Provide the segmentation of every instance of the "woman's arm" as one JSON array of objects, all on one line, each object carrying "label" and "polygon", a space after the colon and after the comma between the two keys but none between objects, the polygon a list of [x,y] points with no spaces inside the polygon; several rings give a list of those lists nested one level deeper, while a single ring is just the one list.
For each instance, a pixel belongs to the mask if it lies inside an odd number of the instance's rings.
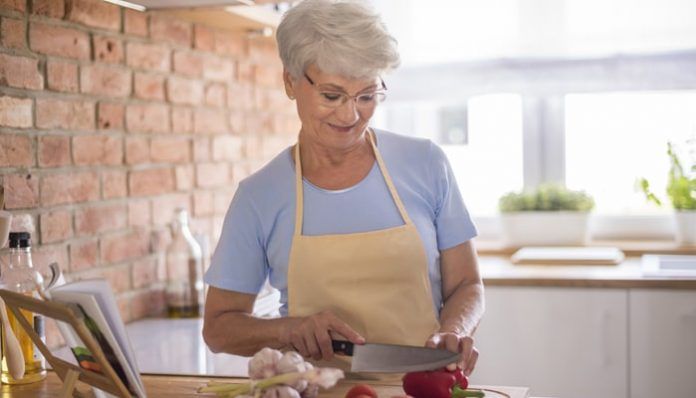
[{"label": "woman's arm", "polygon": [[479,354],[473,346],[473,341],[472,337],[479,323],[484,311],[483,285],[478,269],[478,265],[475,250],[470,240],[454,247],[441,251],[440,263],[442,280],[443,306],[440,313],[440,331],[431,337],[427,342],[428,346],[445,348],[462,353],[462,360],[460,364],[466,373],[470,374],[474,367]]},{"label": "woman's arm", "polygon": [[256,296],[217,288],[210,286],[206,300],[204,318],[203,337],[212,352],[225,352],[239,355],[250,356],[265,347],[295,349],[303,356],[329,360],[333,355],[331,344],[330,331],[334,331],[344,336],[354,343],[363,344],[365,340],[356,332],[330,312],[326,311],[305,317],[291,317],[268,319],[253,317],[252,312]]}]

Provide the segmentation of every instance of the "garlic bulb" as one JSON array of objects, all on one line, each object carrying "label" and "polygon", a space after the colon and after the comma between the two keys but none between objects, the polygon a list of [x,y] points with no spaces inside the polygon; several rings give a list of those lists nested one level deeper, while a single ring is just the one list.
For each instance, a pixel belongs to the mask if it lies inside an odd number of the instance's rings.
[{"label": "garlic bulb", "polygon": [[294,389],[289,386],[277,386],[265,390],[261,398],[301,398],[300,393]]},{"label": "garlic bulb", "polygon": [[280,351],[269,348],[264,348],[256,353],[249,362],[248,367],[248,371],[250,379],[264,379],[278,374],[277,367],[278,362],[284,356]]}]

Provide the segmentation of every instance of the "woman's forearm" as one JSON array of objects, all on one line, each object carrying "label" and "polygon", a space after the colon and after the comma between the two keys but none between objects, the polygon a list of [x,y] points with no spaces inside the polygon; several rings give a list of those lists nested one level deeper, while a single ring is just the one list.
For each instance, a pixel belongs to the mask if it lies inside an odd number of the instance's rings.
[{"label": "woman's forearm", "polygon": [[467,283],[463,282],[454,290],[450,296],[445,298],[444,304],[440,314],[441,332],[451,332],[463,335],[469,336],[473,335],[483,315],[485,307],[484,300],[484,290],[482,282]]},{"label": "woman's forearm", "polygon": [[283,337],[288,335],[287,330],[293,327],[297,318],[286,317],[269,319],[256,317],[250,314],[239,312],[227,312],[218,315],[213,319],[206,319],[203,331],[203,336],[206,343],[213,352],[224,352],[237,355],[250,356],[265,347],[280,349],[287,347],[289,343],[284,341]]}]

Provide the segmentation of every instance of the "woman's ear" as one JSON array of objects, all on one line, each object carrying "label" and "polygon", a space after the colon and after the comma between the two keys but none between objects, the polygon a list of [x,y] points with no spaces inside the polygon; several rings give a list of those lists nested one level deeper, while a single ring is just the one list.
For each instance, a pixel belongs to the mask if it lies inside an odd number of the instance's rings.
[{"label": "woman's ear", "polygon": [[293,89],[294,82],[292,77],[289,72],[285,69],[283,71],[283,77],[285,89],[287,95],[291,100],[295,100],[295,96],[294,87]]}]

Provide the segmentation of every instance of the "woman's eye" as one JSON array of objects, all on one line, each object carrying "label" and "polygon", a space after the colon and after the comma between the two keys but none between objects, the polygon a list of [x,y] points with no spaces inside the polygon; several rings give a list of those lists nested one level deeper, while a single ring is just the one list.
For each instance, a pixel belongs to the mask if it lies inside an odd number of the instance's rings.
[{"label": "woman's eye", "polygon": [[324,92],[320,94],[324,97],[323,98],[329,101],[338,101],[341,97],[342,95],[338,93],[334,93]]},{"label": "woman's eye", "polygon": [[377,94],[371,93],[369,94],[363,94],[359,96],[358,97],[358,101],[363,102],[371,102],[375,99],[375,95]]}]

